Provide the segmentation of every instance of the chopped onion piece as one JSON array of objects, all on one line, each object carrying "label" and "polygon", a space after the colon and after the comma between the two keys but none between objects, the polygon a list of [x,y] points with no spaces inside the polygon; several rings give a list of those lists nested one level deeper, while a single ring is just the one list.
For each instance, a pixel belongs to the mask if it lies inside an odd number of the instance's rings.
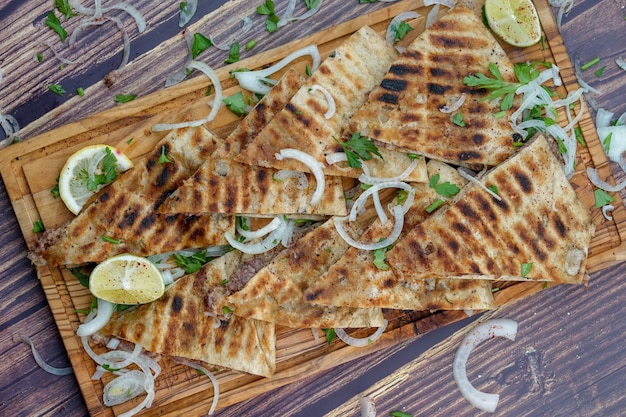
[{"label": "chopped onion piece", "polygon": [[449,106],[445,105],[439,109],[442,113],[451,113],[457,110],[461,107],[464,102],[466,98],[466,94],[462,93],[460,97],[453,103]]},{"label": "chopped onion piece", "polygon": [[336,108],[335,100],[327,89],[320,85],[314,84],[310,89],[311,92],[316,91],[320,91],[324,95],[326,100],[328,104],[328,108],[324,115],[325,119],[329,119],[335,114]]},{"label": "chopped onion piece", "polygon": [[198,1],[196,0],[186,0],[184,7],[181,7],[179,18],[179,27],[184,27],[193,17],[197,9],[197,5]]},{"label": "chopped onion piece", "polygon": [[619,68],[626,71],[626,61],[625,61],[620,57],[619,57],[614,60]]},{"label": "chopped onion piece", "polygon": [[106,347],[109,349],[114,350],[118,348],[121,342],[120,339],[113,337],[106,343]]},{"label": "chopped onion piece", "polygon": [[484,411],[494,412],[497,406],[499,399],[499,395],[486,393],[479,391],[472,385],[467,376],[466,366],[469,356],[473,349],[483,341],[496,337],[506,337],[514,342],[517,331],[517,322],[509,319],[492,319],[478,325],[467,334],[457,350],[454,360],[453,369],[454,378],[461,393],[472,405]]},{"label": "chopped onion piece", "polygon": [[402,206],[396,205],[392,210],[395,222],[394,227],[389,236],[382,240],[371,243],[362,243],[352,238],[343,228],[343,224],[347,219],[346,217],[340,218],[335,218],[335,226],[338,233],[349,245],[362,250],[372,251],[386,247],[394,243],[399,237],[402,231],[402,228],[404,224],[404,214]]},{"label": "chopped onion piece", "polygon": [[145,30],[147,25],[145,19],[141,13],[133,6],[123,2],[120,2],[107,7],[102,9],[102,12],[105,13],[111,10],[116,9],[124,11],[128,14],[134,19],[139,33],[143,33]]},{"label": "chopped onion piece", "polygon": [[253,231],[245,230],[241,228],[240,224],[237,224],[236,229],[238,233],[247,239],[253,239],[261,237],[266,235],[279,228],[283,224],[283,220],[279,217],[275,217],[271,222],[257,230]]},{"label": "chopped onion piece", "polygon": [[558,7],[557,26],[560,31],[561,25],[563,14],[568,15],[571,10],[573,6],[574,0],[549,0],[549,4],[554,7]]},{"label": "chopped onion piece", "polygon": [[390,22],[387,28],[385,38],[388,44],[394,45],[394,41],[396,32],[400,23],[406,20],[413,19],[420,17],[420,14],[414,11],[405,11],[407,12],[402,12],[395,16]]},{"label": "chopped onion piece", "polygon": [[[323,0],[319,0],[319,1],[316,6],[310,9],[301,15],[297,17],[293,17],[289,20],[293,22],[294,22],[307,19],[317,13],[320,9],[323,3]],[[379,1],[383,1],[385,0],[381,0]]]},{"label": "chopped onion piece", "polygon": [[308,169],[312,172],[316,180],[316,188],[311,199],[310,204],[313,205],[317,204],[321,199],[323,195],[325,187],[325,179],[323,171],[322,164],[311,155],[305,152],[291,148],[281,149],[280,153],[274,155],[278,161],[287,158],[294,159],[306,165]]},{"label": "chopped onion piece", "polygon": [[602,207],[602,213],[606,220],[611,221],[613,220],[613,218],[611,214],[608,213],[611,212],[614,210],[614,206],[610,204],[608,204],[603,206]]},{"label": "chopped onion piece", "polygon": [[399,188],[409,192],[403,206],[403,213],[406,213],[413,202],[415,191],[408,183],[397,181],[388,181],[381,183],[372,185],[359,196],[354,203],[350,211],[348,219],[350,221],[356,220],[357,215],[364,209],[367,198],[374,193],[386,188]]},{"label": "chopped onion piece", "polygon": [[281,27],[286,25],[289,22],[293,15],[296,5],[296,0],[289,0],[287,7],[283,16],[277,23],[277,27]]},{"label": "chopped onion piece", "polygon": [[362,169],[364,170],[364,174],[361,174],[358,179],[361,183],[370,184],[377,184],[391,182],[396,182],[405,181],[411,174],[415,169],[419,163],[419,159],[415,158],[407,168],[401,173],[395,177],[381,178],[383,177],[375,177],[371,176],[367,167],[365,163],[362,164]]},{"label": "chopped onion piece", "polygon": [[[363,397],[359,400],[359,404],[361,408],[361,417],[376,417],[376,411],[374,402],[372,398],[370,397]],[[384,0],[379,0],[382,1]]]},{"label": "chopped onion piece", "polygon": [[205,368],[192,362],[188,361],[183,361],[182,363],[199,371],[206,375],[210,379],[213,386],[213,399],[212,404],[207,414],[212,415],[216,408],[218,401],[220,390],[219,392],[219,387],[218,382],[212,372]]},{"label": "chopped onion piece", "polygon": [[221,106],[223,93],[220,81],[212,68],[208,65],[202,62],[192,60],[187,64],[187,68],[192,69],[196,69],[207,75],[213,84],[214,98],[211,107],[211,111],[206,118],[192,121],[170,124],[157,124],[152,127],[152,131],[161,131],[170,130],[187,127],[196,127],[213,120],[216,116]]},{"label": "chopped onion piece", "polygon": [[112,406],[121,404],[134,398],[145,392],[146,381],[147,377],[144,373],[138,370],[130,370],[130,371],[119,376],[105,385],[103,393],[103,399],[104,405],[111,407]]},{"label": "chopped onion piece", "polygon": [[94,318],[80,325],[77,329],[76,334],[80,337],[90,336],[90,335],[94,334],[107,324],[116,308],[116,304],[101,299],[97,299],[97,313]]},{"label": "chopped onion piece", "polygon": [[[596,116],[596,128],[601,128],[608,127],[611,125],[611,121],[613,117],[614,113],[603,108],[599,108],[597,111]],[[600,138],[601,140],[604,138]]]},{"label": "chopped onion piece", "polygon": [[303,190],[308,188],[308,178],[304,172],[288,170],[280,170],[275,173],[273,177],[275,180],[282,181],[293,178],[298,180],[298,184],[295,188]]},{"label": "chopped onion piece", "polygon": [[435,2],[433,8],[428,12],[426,22],[425,28],[428,29],[438,18],[438,16],[440,8],[440,4]]},{"label": "chopped onion piece", "polygon": [[502,201],[502,198],[497,194],[491,190],[484,184],[472,175],[465,171],[464,167],[460,167],[456,169],[459,175],[470,182],[474,184],[488,193],[494,198],[499,201]]},{"label": "chopped onion piece", "polygon": [[32,340],[27,336],[22,336],[14,335],[14,342],[22,342],[28,344],[31,348],[32,353],[35,361],[43,370],[51,374],[58,376],[68,375],[73,373],[72,367],[57,368],[48,364],[41,356],[35,346]]},{"label": "chopped onion piece", "polygon": [[338,328],[335,329],[335,332],[338,338],[348,345],[356,347],[365,347],[379,339],[382,335],[387,327],[388,321],[384,319],[383,326],[379,327],[374,334],[364,338],[357,338],[350,336],[346,333],[344,329]]},{"label": "chopped onion piece", "polygon": [[291,62],[300,57],[310,55],[313,60],[311,71],[316,71],[320,64],[321,58],[319,51],[316,45],[311,45],[291,53],[275,64],[267,68],[262,70],[242,72],[237,72],[233,73],[242,88],[254,93],[263,94],[267,94],[271,88],[265,81],[270,75],[280,70]]}]

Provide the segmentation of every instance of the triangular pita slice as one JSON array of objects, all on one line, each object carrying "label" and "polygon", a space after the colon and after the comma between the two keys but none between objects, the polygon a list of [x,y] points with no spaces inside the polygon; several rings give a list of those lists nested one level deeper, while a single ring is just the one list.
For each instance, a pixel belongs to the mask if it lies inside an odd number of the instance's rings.
[{"label": "triangular pita slice", "polygon": [[[292,159],[277,160],[274,155],[284,148],[294,148],[312,155],[323,166],[324,174],[351,177],[356,177],[363,172],[359,169],[347,167],[344,163],[328,165],[326,161],[326,155],[344,151],[336,140],[345,140],[342,136],[350,136],[351,132],[345,132],[349,119],[364,102],[371,90],[376,87],[397,55],[393,46],[388,44],[377,32],[366,26],[356,32],[348,38],[327,58],[287,104],[258,135],[254,140],[236,159],[241,162],[259,166],[307,172],[310,170],[305,165]],[[411,164],[411,160],[396,151],[382,150],[383,159],[376,157],[367,163],[372,175],[383,177],[393,177],[401,173]],[[333,115],[327,119],[324,115],[328,108],[328,102],[323,93],[315,88],[322,87],[332,96],[336,109]],[[425,168],[421,160],[418,168],[413,171],[409,180],[414,181],[424,181]]]},{"label": "triangular pita slice", "polygon": [[[407,310],[439,310],[490,309],[494,307],[491,281],[481,280],[432,279],[423,281],[407,282],[398,279],[391,268],[382,269],[374,264],[374,252],[350,247],[338,261],[329,268],[327,272],[314,280],[305,292],[305,299],[310,302],[326,305],[350,307],[376,307]],[[425,209],[440,197],[428,184],[412,184],[415,191],[415,199],[404,219],[404,230],[410,230],[430,215]],[[449,182],[462,187],[466,182],[456,170],[442,162],[432,160],[427,164],[429,177],[439,173],[441,182]],[[392,219],[383,225],[378,218],[358,240],[362,242],[375,242],[389,235],[394,226]]]},{"label": "triangular pita slice", "polygon": [[499,200],[477,185],[469,185],[461,191],[454,202],[416,226],[388,252],[387,260],[399,279],[408,282],[430,278],[450,278],[537,281],[551,281],[557,283],[582,283],[587,277],[586,265],[589,245],[594,229],[590,214],[578,198],[564,173],[562,165],[552,152],[544,136],[539,136],[507,161],[494,168],[479,180],[484,186],[497,188]]},{"label": "triangular pita slice", "polygon": [[[305,302],[303,294],[307,287],[340,258],[348,246],[335,229],[334,221],[330,219],[323,224],[308,232],[291,246],[276,256],[272,261],[253,276],[243,289],[228,297],[228,303],[233,306],[234,314],[244,317],[270,321],[282,325],[295,328],[336,328],[359,327],[379,327],[383,325],[382,311],[378,308],[355,308],[322,306]],[[355,226],[351,232],[359,234],[364,231]]]},{"label": "triangular pita slice", "polygon": [[[39,241],[44,248],[35,250],[35,257],[40,252],[49,265],[75,265],[91,262],[99,262],[115,254],[128,253],[144,256],[188,248],[199,248],[227,243],[223,236],[226,231],[234,232],[234,217],[218,215],[195,216],[179,215],[158,215],[156,211],[161,203],[190,175],[210,156],[221,141],[203,126],[171,132],[153,150],[100,192],[83,210],[79,215],[57,230],[51,230]],[[169,162],[158,162],[163,153]],[[118,243],[111,243],[110,239],[116,239]]]},{"label": "triangular pita slice", "polygon": [[316,180],[312,174],[301,174],[307,177],[306,187],[302,186],[297,178],[275,179],[276,169],[249,165],[233,160],[256,136],[261,129],[280,111],[305,80],[296,70],[290,69],[242,121],[210,158],[167,199],[159,209],[160,213],[216,213],[248,215],[258,217],[281,214],[312,218],[324,215],[345,215],[346,209],[343,193],[343,183],[339,177],[326,177],[325,182],[325,191],[319,203],[311,206],[310,201],[316,187]]},{"label": "triangular pita slice", "polygon": [[[512,129],[506,116],[497,118],[493,115],[500,111],[500,100],[484,100],[489,92],[465,86],[463,77],[480,72],[488,74],[488,63],[496,63],[506,81],[514,81],[513,65],[502,48],[472,10],[460,6],[456,6],[413,41],[391,66],[389,71],[380,84],[369,96],[367,103],[354,115],[350,123],[351,129],[394,148],[423,155],[458,165],[484,164],[493,166],[505,160],[515,151]],[[448,114],[439,110],[458,101],[463,94],[466,98],[459,109]],[[464,126],[459,126],[452,121],[455,114],[462,114]]]},{"label": "triangular pita slice", "polygon": [[275,326],[271,323],[231,316],[229,320],[220,320],[213,316],[204,314],[206,309],[204,295],[213,287],[217,286],[237,268],[242,254],[233,251],[208,263],[198,272],[185,276],[178,281],[158,300],[115,314],[99,334],[117,337],[140,345],[150,352],[202,362],[252,374],[268,377],[272,375],[275,369]]}]

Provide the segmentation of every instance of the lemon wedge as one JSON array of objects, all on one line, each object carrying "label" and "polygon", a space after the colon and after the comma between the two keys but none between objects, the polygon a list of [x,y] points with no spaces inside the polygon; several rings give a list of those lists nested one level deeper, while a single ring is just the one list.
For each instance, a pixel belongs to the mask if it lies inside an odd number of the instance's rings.
[{"label": "lemon wedge", "polygon": [[60,173],[59,180],[59,194],[66,207],[74,214],[78,214],[86,202],[105,185],[113,180],[119,173],[130,169],[133,165],[132,161],[119,150],[109,145],[98,144],[83,147],[69,157]]},{"label": "lemon wedge", "polygon": [[485,5],[485,14],[488,23],[493,32],[508,44],[519,47],[525,47],[532,46],[541,40],[541,27],[536,8],[531,0],[486,0]]},{"label": "lemon wedge", "polygon": [[165,284],[162,274],[155,264],[145,258],[128,254],[122,254],[107,259],[94,268],[89,279],[89,291],[97,298],[117,304],[135,305],[149,303],[161,297],[165,291]]}]

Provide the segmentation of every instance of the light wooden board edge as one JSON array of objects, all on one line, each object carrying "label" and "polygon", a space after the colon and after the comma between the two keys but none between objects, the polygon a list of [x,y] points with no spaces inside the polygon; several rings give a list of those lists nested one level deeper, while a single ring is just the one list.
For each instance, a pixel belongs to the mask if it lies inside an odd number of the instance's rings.
[{"label": "light wooden board edge", "polygon": [[[29,193],[15,199],[16,191],[21,188],[16,178],[20,172],[14,172],[15,167],[7,163],[25,153],[34,152],[60,141],[70,138],[80,132],[84,133],[120,117],[120,109],[116,108],[106,112],[54,130],[3,150],[0,156],[0,169],[16,213],[25,237],[32,235],[33,220],[30,215],[35,206]],[[55,278],[51,273],[38,269],[38,273],[70,357],[73,367],[81,373],[79,382],[91,415],[114,415],[110,408],[102,406],[90,378],[90,372],[85,366],[82,348],[74,332],[79,320],[75,312],[67,309],[61,298],[64,292],[69,297],[61,275]],[[340,349],[318,360],[303,364],[276,375],[271,384],[254,382],[232,390],[232,398],[225,394],[220,401],[220,408],[289,383],[300,378],[303,373],[307,375],[330,368],[345,360],[345,355],[351,353]],[[573,70],[561,38],[546,0],[537,0],[537,4],[550,48],[561,69],[566,85],[578,87],[572,79]],[[413,1],[401,3],[327,30],[322,37],[316,37],[316,42],[327,41],[347,35],[365,24],[371,24],[388,19],[402,9],[420,7],[422,2]],[[166,90],[133,102],[132,111],[139,112],[149,109],[154,102],[166,101],[207,87],[204,79],[191,79],[173,91]],[[623,227],[626,217],[620,200],[614,215],[621,244],[614,249],[597,255],[590,269],[595,270],[604,268],[624,259]],[[367,350],[357,350],[348,357],[354,359],[402,340],[417,336],[413,330],[415,325],[411,324],[387,333],[384,339]],[[502,290],[496,297],[498,305],[523,298],[542,289],[542,285],[526,283]],[[425,332],[461,319],[465,316],[460,312],[447,312],[431,318],[421,328]],[[246,60],[246,65],[253,68],[271,63],[278,52],[272,50]],[[591,138],[599,143],[593,124],[589,118],[581,124],[585,138],[589,143]],[[281,52],[288,48],[297,49],[310,43],[311,39],[307,38],[281,47]],[[598,166],[607,165],[605,156],[592,154]],[[226,75],[231,68],[224,68],[218,73]],[[124,115],[131,109],[124,107]],[[525,289],[517,288],[523,284]],[[206,393],[202,399],[206,402]]]}]

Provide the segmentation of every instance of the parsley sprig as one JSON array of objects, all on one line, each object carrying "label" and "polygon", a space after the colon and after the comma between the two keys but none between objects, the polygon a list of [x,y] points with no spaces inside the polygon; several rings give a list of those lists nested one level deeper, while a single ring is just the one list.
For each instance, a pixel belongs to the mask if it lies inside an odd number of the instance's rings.
[{"label": "parsley sprig", "polygon": [[374,154],[382,159],[382,157],[379,151],[370,138],[363,136],[358,132],[354,132],[349,140],[345,142],[341,142],[335,139],[341,146],[346,154],[349,166],[353,168],[362,168],[362,161],[367,161],[372,159]]},{"label": "parsley sprig", "polygon": [[78,177],[81,182],[87,186],[88,190],[93,191],[97,190],[99,185],[106,185],[113,181],[117,177],[117,173],[115,169],[117,164],[117,159],[108,146],[105,150],[105,155],[102,160],[101,163],[100,173],[95,173],[92,177],[86,170],[82,170],[79,174]]},{"label": "parsley sprig", "polygon": [[191,274],[196,272],[202,268],[202,266],[209,262],[212,258],[208,257],[205,249],[189,256],[185,256],[180,254],[174,254],[174,260],[178,267],[183,268],[186,274]]},{"label": "parsley sprig", "polygon": [[257,8],[257,14],[264,15],[268,16],[265,23],[266,29],[269,33],[275,32],[278,28],[277,23],[281,20],[275,13],[274,0],[265,0],[264,4],[258,7]]},{"label": "parsley sprig", "polygon": [[[442,197],[449,198],[457,194],[461,189],[457,186],[447,181],[440,183],[440,174],[434,174],[430,179],[429,186],[437,192],[437,194],[441,195]],[[426,209],[427,213],[431,213],[437,208],[444,204],[445,200],[438,198],[430,205]]]}]

